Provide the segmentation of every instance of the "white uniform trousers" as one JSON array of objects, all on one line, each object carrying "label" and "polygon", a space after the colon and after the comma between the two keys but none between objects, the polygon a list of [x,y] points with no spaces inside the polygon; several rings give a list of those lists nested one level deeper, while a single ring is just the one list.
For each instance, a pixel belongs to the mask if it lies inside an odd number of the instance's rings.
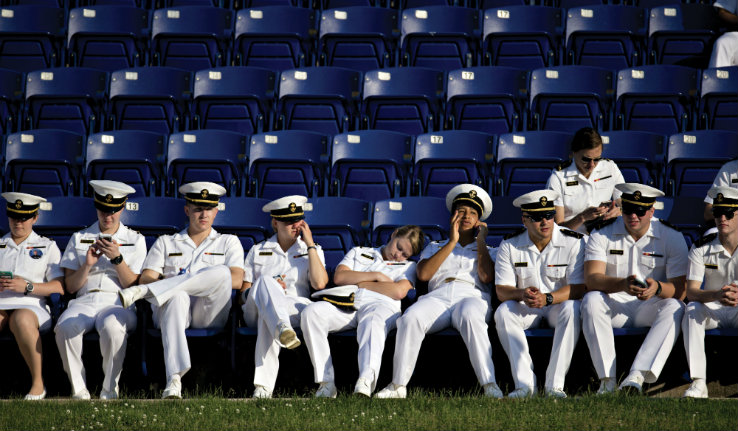
[{"label": "white uniform trousers", "polygon": [[565,380],[579,335],[580,329],[580,300],[567,300],[561,303],[541,308],[531,308],[520,302],[514,301],[504,301],[495,312],[495,320],[497,332],[502,345],[509,359],[516,389],[526,387],[536,389],[536,379],[527,341],[524,330],[539,327],[544,317],[549,326],[555,329],[550,359],[546,372],[545,388],[563,389]]},{"label": "white uniform trousers", "polygon": [[691,379],[706,378],[706,357],[704,340],[705,336],[705,330],[721,327],[738,327],[738,307],[724,306],[718,302],[712,302],[707,304],[699,302],[690,302],[686,307],[686,311],[682,323],[683,338],[689,366]]},{"label": "white uniform trousers", "polygon": [[147,285],[150,294],[145,297],[152,305],[154,325],[161,329],[165,364],[167,379],[176,374],[183,376],[191,367],[190,356],[185,331],[189,327],[200,328],[223,327],[227,321],[231,299],[232,285],[230,269],[223,264],[202,269],[195,273],[188,273],[161,280]]},{"label": "white uniform trousers", "polygon": [[628,302],[618,302],[605,293],[593,290],[585,295],[581,305],[582,329],[589,348],[593,363],[599,378],[615,378],[616,362],[613,328],[632,327],[651,327],[635,358],[630,370],[644,372],[645,382],[652,383],[656,381],[679,335],[685,305],[679,300],[672,298],[664,299],[655,296],[644,302],[635,298]]},{"label": "white uniform trousers", "polygon": [[459,331],[467,347],[471,363],[480,385],[495,382],[495,377],[491,344],[488,334],[488,322],[492,314],[489,293],[483,292],[464,282],[452,282],[423,296],[398,319],[395,351],[393,361],[393,384],[407,386],[413,373],[422,342],[426,334],[440,331],[450,326]]},{"label": "white uniform trousers", "polygon": [[116,391],[121,374],[126,351],[128,332],[135,330],[137,324],[135,308],[126,309],[122,307],[117,292],[93,292],[71,301],[55,327],[55,338],[64,368],[70,380],[73,395],[87,388],[85,368],[82,361],[83,341],[84,334],[95,329],[99,335],[104,380],[102,390],[111,392]]},{"label": "white uniform trousers", "polygon": [[300,314],[305,307],[312,302],[309,298],[286,295],[284,290],[277,281],[269,277],[259,277],[251,287],[246,302],[242,307],[246,324],[250,327],[257,327],[257,339],[255,349],[255,364],[254,385],[264,386],[268,391],[273,391],[279,370],[279,353],[282,346],[278,340],[277,328],[280,322],[289,322],[292,327],[300,327]]},{"label": "white uniform trousers", "polygon": [[375,389],[387,336],[390,331],[395,328],[396,322],[401,313],[396,306],[385,301],[377,301],[364,305],[357,311],[350,311],[341,309],[325,301],[319,301],[310,305],[302,312],[301,325],[306,344],[314,367],[315,383],[330,382],[335,382],[335,377],[328,339],[328,333],[357,328],[359,378],[366,378],[371,384],[372,391]]},{"label": "white uniform trousers", "polygon": [[728,66],[738,65],[738,32],[735,31],[731,32],[726,32],[714,41],[713,49],[709,65],[710,68],[721,67],[730,67]]}]

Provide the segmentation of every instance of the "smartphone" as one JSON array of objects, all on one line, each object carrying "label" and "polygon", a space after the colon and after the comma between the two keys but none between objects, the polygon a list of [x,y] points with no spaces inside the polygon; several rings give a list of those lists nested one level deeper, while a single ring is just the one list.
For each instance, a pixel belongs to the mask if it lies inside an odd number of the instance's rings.
[{"label": "smartphone", "polygon": [[283,281],[283,277],[281,275],[277,275],[273,277],[275,280],[279,281]]},{"label": "smartphone", "polygon": [[13,273],[9,271],[0,271],[0,279],[13,279]]},{"label": "smartphone", "polygon": [[112,241],[112,237],[113,236],[109,235],[100,234],[98,238],[102,240]]},{"label": "smartphone", "polygon": [[603,201],[605,202],[601,202],[600,205],[602,207],[611,207],[612,205],[612,201]]},{"label": "smartphone", "polygon": [[636,285],[644,289],[647,289],[648,287],[644,280],[638,278],[634,278],[632,282],[632,284]]}]

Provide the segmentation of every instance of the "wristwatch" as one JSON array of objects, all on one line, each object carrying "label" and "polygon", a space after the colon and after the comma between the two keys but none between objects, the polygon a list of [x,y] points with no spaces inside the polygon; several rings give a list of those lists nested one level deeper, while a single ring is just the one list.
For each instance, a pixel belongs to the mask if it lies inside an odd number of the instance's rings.
[{"label": "wristwatch", "polygon": [[554,298],[552,294],[551,293],[547,293],[545,294],[546,300],[546,306],[552,305],[554,300]]},{"label": "wristwatch", "polygon": [[113,265],[118,265],[123,262],[123,258],[122,254],[114,258],[110,259],[110,263]]},{"label": "wristwatch", "polygon": [[25,292],[24,290],[24,295],[28,295],[28,294],[33,292],[34,291],[34,287],[32,283],[28,281],[26,281]]}]

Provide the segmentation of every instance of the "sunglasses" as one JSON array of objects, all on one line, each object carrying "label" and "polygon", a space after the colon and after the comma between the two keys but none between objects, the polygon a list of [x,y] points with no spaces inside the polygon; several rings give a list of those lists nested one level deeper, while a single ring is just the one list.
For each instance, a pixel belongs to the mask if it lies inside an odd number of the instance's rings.
[{"label": "sunglasses", "polygon": [[622,213],[626,215],[636,214],[639,217],[643,217],[651,207],[646,207],[637,205],[633,205],[623,204],[622,207]]},{"label": "sunglasses", "polygon": [[713,207],[712,213],[714,218],[716,219],[721,216],[725,216],[726,220],[729,220],[733,219],[736,213],[736,209],[716,209]]},{"label": "sunglasses", "polygon": [[539,213],[531,214],[524,214],[524,216],[533,222],[539,222],[545,219],[550,220],[554,218],[555,212],[556,211],[552,211],[548,212]]},{"label": "sunglasses", "polygon": [[595,164],[599,163],[602,159],[602,157],[593,158],[582,156],[581,159],[582,162],[586,164],[591,163],[589,162],[594,162]]}]

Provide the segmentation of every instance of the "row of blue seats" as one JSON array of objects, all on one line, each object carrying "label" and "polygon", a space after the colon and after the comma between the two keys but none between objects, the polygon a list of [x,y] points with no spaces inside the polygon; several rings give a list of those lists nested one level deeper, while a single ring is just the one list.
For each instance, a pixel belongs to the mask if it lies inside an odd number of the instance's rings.
[{"label": "row of blue seats", "polygon": [[92,6],[72,9],[67,17],[64,9],[28,5],[3,7],[0,22],[0,67],[28,71],[64,65],[94,67],[110,71],[144,65],[171,66],[193,71],[234,64],[284,70],[318,64],[354,68],[362,71],[395,66],[418,66],[446,70],[483,65],[511,66],[529,69],[566,64],[601,66],[615,70],[647,64],[672,64],[686,62],[698,67],[706,67],[713,42],[721,28],[712,5],[689,3],[649,8],[597,4],[566,9],[544,6],[509,6],[480,10],[466,7],[430,6],[402,10],[355,6],[317,12],[311,9],[288,6],[269,6],[236,11],[206,6],[187,6],[150,11],[130,6]]},{"label": "row of blue seats", "polygon": [[414,135],[447,129],[475,130],[495,134],[524,130],[546,130],[575,131],[584,126],[605,130],[641,130],[667,135],[697,129],[723,129],[735,131],[738,118],[738,67],[700,70],[682,66],[656,65],[613,71],[596,67],[564,66],[527,70],[503,67],[478,67],[445,72],[425,68],[401,67],[364,72],[336,67],[311,67],[278,72],[255,67],[226,67],[192,72],[168,67],[141,67],[108,72],[87,68],[55,68],[23,73],[0,69],[0,122],[4,134],[26,129],[50,128],[65,129],[81,134],[120,129],[148,130],[163,134],[196,129],[225,129],[247,134],[284,129],[310,130],[331,135],[361,129],[391,130]]},{"label": "row of blue seats", "polygon": [[[90,179],[111,179],[131,184],[141,196],[176,195],[179,185],[195,181],[209,181],[222,184],[231,196],[250,196],[272,199],[298,193],[309,197],[344,196],[373,201],[414,195],[444,197],[449,189],[458,183],[474,183],[488,190],[491,195],[517,196],[532,190],[544,188],[552,170],[567,160],[572,133],[538,131],[493,135],[470,131],[445,131],[414,136],[388,131],[373,130],[343,133],[333,137],[309,131],[290,130],[247,135],[217,130],[204,130],[176,133],[168,136],[144,131],[101,132],[87,137],[63,130],[39,129],[8,135],[2,155],[4,191],[20,191],[48,197],[55,196],[91,195],[86,185]],[[660,186],[669,196],[693,196],[704,198],[719,168],[730,159],[738,156],[738,133],[725,131],[696,131],[667,137],[652,133],[623,131],[603,133],[603,155],[617,162],[626,181]]]}]

